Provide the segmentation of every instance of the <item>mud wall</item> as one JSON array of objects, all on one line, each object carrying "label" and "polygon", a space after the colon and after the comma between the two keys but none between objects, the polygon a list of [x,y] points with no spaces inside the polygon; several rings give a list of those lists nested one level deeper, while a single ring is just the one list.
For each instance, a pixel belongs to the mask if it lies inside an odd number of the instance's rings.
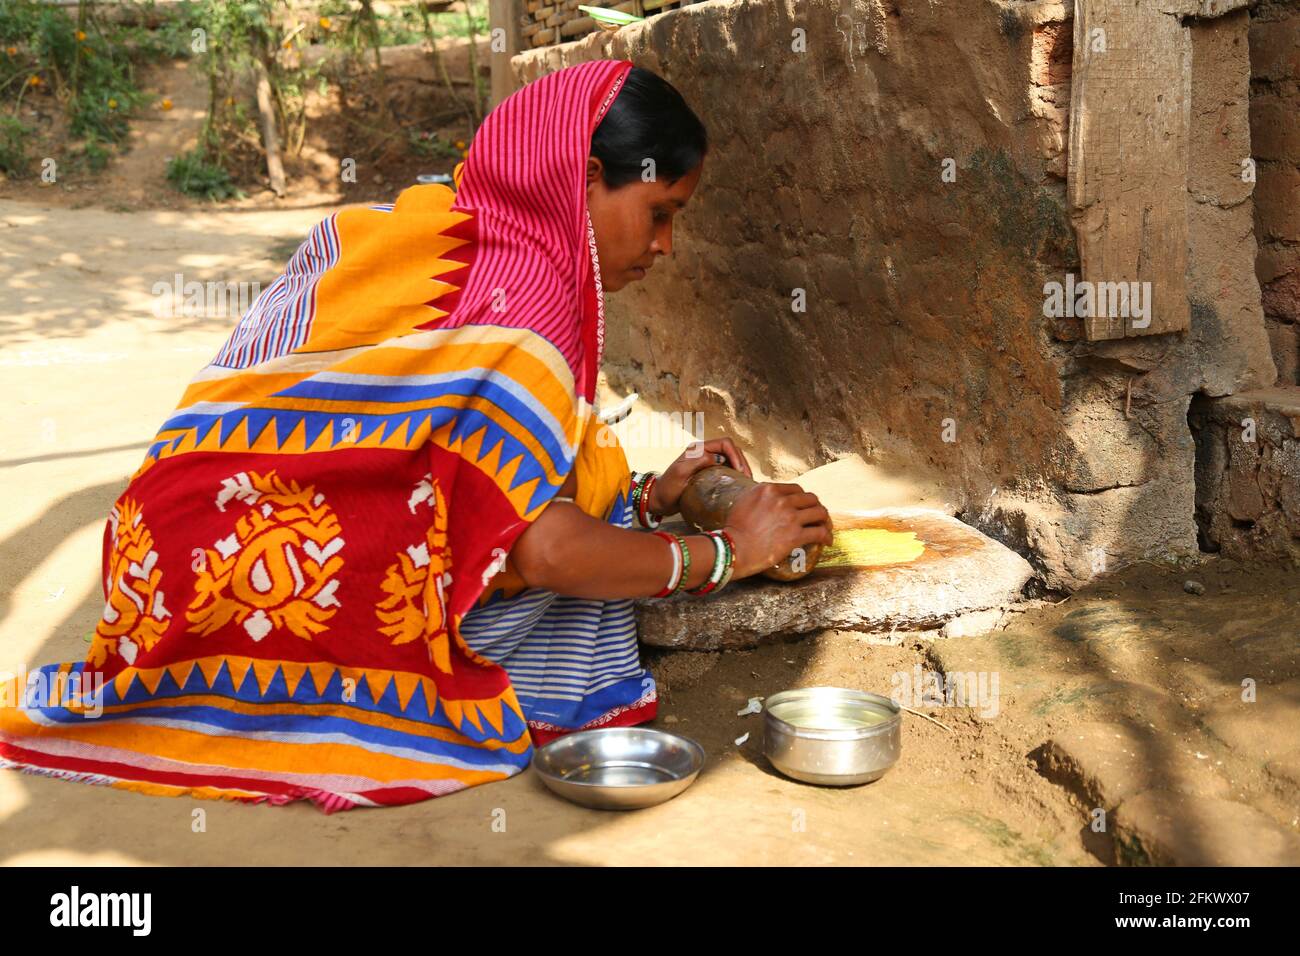
[{"label": "mud wall", "polygon": [[1071,62],[1071,5],[970,0],[961,11],[922,0],[711,0],[617,32],[522,54],[511,61],[520,83],[586,58],[623,57],[663,74],[680,89],[708,125],[713,146],[696,199],[678,219],[673,260],[610,300],[606,371],[616,389],[636,390],[661,411],[704,412],[708,433],[735,434],[770,474],[784,479],[853,451],[897,474],[938,478],[958,515],[1025,554],[1051,586],[1069,588],[1128,561],[1195,552],[1194,451],[1187,418],[1190,398],[1271,384],[1276,376],[1260,309],[1249,193],[1240,178],[1241,157],[1249,155],[1247,12],[1194,26],[1193,147],[1188,172],[1192,243],[1193,328],[1190,332],[1100,343],[1084,343],[1079,320],[1044,318],[1044,283],[1079,269],[1064,187]]}]

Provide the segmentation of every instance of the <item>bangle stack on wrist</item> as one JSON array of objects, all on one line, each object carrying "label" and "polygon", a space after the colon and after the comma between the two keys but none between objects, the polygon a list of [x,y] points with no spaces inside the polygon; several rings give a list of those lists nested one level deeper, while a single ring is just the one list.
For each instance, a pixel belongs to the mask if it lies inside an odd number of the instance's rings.
[{"label": "bangle stack on wrist", "polygon": [[[708,579],[698,588],[684,590],[692,596],[701,596],[721,590],[729,583],[734,565],[734,543],[725,530],[704,532],[714,543],[715,552],[713,565]],[[671,597],[683,590],[689,575],[691,559],[684,537],[671,532],[657,530],[652,533],[668,542],[673,554],[674,563],[668,584],[652,598]]]},{"label": "bangle stack on wrist", "polygon": [[674,596],[682,589],[689,575],[691,556],[683,537],[671,532],[655,530],[654,534],[668,541],[674,557],[674,568],[668,584],[659,592],[651,596],[657,598]]},{"label": "bangle stack on wrist", "polygon": [[713,566],[708,579],[696,589],[687,589],[687,593],[697,597],[721,590],[729,583],[734,565],[734,543],[724,529],[704,532],[714,542],[715,554]]},{"label": "bangle stack on wrist", "polygon": [[641,527],[652,530],[658,528],[662,521],[662,515],[651,514],[649,510],[649,501],[651,493],[658,476],[654,471],[645,473],[633,473],[633,485],[631,495],[631,503],[638,522]]}]

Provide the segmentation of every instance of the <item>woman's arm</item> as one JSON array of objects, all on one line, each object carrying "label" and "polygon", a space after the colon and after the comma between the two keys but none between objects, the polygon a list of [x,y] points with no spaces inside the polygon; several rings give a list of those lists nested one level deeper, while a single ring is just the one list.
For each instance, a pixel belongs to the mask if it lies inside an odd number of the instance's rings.
[{"label": "woman's arm", "polygon": [[[619,528],[588,515],[571,502],[552,502],[519,538],[510,553],[517,572],[530,587],[541,587],[568,596],[607,600],[648,597],[660,592],[668,582],[674,564],[670,545],[657,535]],[[793,484],[766,483],[752,487],[732,507],[727,528],[735,543],[734,580],[748,576],[778,564],[797,547],[830,542],[829,514],[816,497]],[[684,588],[699,587],[707,580],[715,558],[713,541],[703,534],[684,536],[692,561]]]},{"label": "woman's arm", "polygon": [[[669,581],[674,565],[672,551],[667,541],[656,535],[617,527],[589,515],[570,502],[555,502],[520,536],[510,553],[516,569],[529,587],[541,587],[568,596],[608,600],[648,597],[661,591]],[[692,561],[684,588],[699,587],[707,580],[714,561],[714,545],[706,535],[684,536]]]}]

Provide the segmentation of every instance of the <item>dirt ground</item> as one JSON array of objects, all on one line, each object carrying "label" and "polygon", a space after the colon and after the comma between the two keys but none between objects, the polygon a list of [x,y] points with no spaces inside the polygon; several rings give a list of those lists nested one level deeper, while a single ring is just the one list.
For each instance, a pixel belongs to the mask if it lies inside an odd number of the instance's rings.
[{"label": "dirt ground", "polygon": [[[986,636],[936,640],[932,636],[825,633],[731,654],[647,653],[664,695],[657,725],[695,737],[710,757],[694,787],[660,808],[622,814],[584,810],[551,795],[532,773],[410,807],[323,815],[306,804],[277,808],[149,797],[8,772],[0,773],[0,862],[172,864],[470,863],[559,864],[941,864],[1090,865],[1115,862],[1295,862],[1300,830],[1300,682],[1296,638],[1300,599],[1292,573],[1213,561],[1180,572],[1139,566],[1053,605],[1027,604]],[[270,281],[322,209],[254,210],[151,209],[125,212],[0,200],[0,360],[8,410],[0,430],[0,671],[80,658],[100,609],[98,567],[104,515],[189,378],[219,348],[236,317],[156,315],[152,287],[181,272],[189,279]],[[981,706],[915,706],[939,722],[905,715],[902,762],[883,779],[863,788],[808,787],[777,775],[761,756],[761,717],[736,715],[749,698],[796,686],[831,684],[887,693],[918,665],[922,671],[996,674],[999,693]],[[1104,832],[1089,827],[1097,807],[1109,815]],[[1243,701],[1243,681],[1254,681],[1255,699]],[[195,810],[205,811],[204,832],[195,832]],[[1189,577],[1205,589],[1200,595],[1183,590]]]}]

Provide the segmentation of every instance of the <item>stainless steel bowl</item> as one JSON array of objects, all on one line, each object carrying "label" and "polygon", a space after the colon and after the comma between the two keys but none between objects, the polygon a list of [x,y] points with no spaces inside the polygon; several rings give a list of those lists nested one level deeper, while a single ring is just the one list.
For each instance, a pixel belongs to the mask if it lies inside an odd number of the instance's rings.
[{"label": "stainless steel bowl", "polygon": [[652,728],[628,727],[582,731],[553,740],[535,751],[532,766],[552,791],[578,804],[597,809],[625,810],[649,807],[671,799],[690,786],[704,765],[704,749],[693,740]]},{"label": "stainless steel bowl", "polygon": [[819,687],[780,692],[766,700],[764,723],[764,753],[781,773],[798,780],[820,785],[841,786],[863,784],[878,779],[899,760],[901,749],[901,710],[897,704],[883,696],[850,689]]}]

